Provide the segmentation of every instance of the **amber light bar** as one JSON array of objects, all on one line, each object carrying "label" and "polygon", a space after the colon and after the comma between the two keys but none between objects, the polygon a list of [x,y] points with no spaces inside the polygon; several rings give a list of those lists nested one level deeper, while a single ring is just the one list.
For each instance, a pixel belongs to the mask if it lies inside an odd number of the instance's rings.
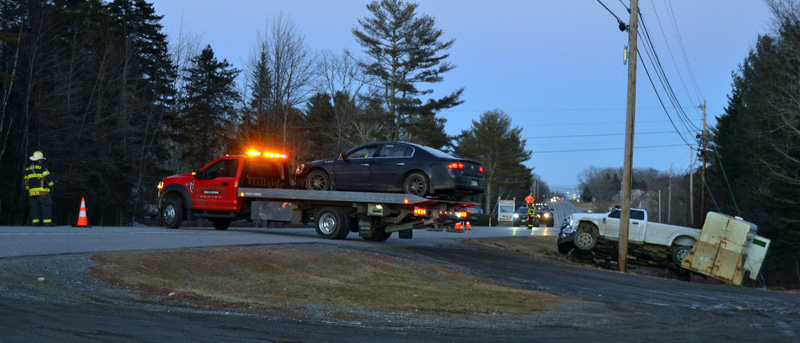
[{"label": "amber light bar", "polygon": [[263,156],[269,158],[277,158],[286,159],[287,155],[285,154],[269,152],[262,152],[255,150],[249,150],[247,153],[248,156],[254,156],[252,157],[259,156]]}]

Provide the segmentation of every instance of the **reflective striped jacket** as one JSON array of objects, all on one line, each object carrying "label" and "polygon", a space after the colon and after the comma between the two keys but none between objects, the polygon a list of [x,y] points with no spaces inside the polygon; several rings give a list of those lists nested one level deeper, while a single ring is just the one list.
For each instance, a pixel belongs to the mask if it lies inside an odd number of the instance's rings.
[{"label": "reflective striped jacket", "polygon": [[29,192],[29,196],[35,196],[50,194],[50,187],[52,187],[54,183],[51,178],[49,170],[42,164],[38,162],[34,162],[25,169],[25,182],[26,188]]}]

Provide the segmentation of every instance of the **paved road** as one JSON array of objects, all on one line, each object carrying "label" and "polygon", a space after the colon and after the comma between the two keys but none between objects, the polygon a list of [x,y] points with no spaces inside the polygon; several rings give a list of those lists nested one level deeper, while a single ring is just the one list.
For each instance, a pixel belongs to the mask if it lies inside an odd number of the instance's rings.
[{"label": "paved road", "polygon": [[[210,227],[184,228],[172,230],[160,227],[101,227],[77,228],[66,226],[56,227],[0,227],[0,257],[37,256],[79,253],[89,253],[115,251],[147,250],[246,245],[309,243],[322,241],[313,228],[290,228],[272,229],[232,227],[226,231],[219,231]],[[474,226],[471,230],[461,233],[414,230],[413,239],[399,239],[396,234],[382,244],[405,246],[436,244],[444,239],[491,237],[507,237],[528,235],[547,236],[557,234],[557,228],[540,227],[532,230],[507,226],[491,227]],[[343,241],[325,241],[332,244],[344,244],[363,241],[356,233],[352,233]]]},{"label": "paved road", "polygon": [[[800,342],[800,295],[743,288],[681,282],[620,273],[581,266],[538,260],[457,244],[455,238],[556,234],[557,228],[476,227],[462,234],[454,233],[415,231],[413,240],[403,240],[393,237],[382,243],[364,242],[354,234],[342,241],[325,241],[318,238],[312,228],[282,229],[233,228],[228,231],[217,231],[211,228],[183,228],[176,230],[153,227],[32,228],[28,227],[0,227],[0,311],[0,338],[0,342],[48,341],[53,342],[223,341],[286,342],[326,341],[331,342],[448,342],[591,341],[599,342],[682,341],[712,342],[717,341]],[[106,296],[91,281],[75,276],[77,270],[85,271],[91,264],[86,253],[109,251],[165,249],[235,245],[313,243],[345,245],[374,252],[384,252],[441,263],[467,273],[519,288],[542,291],[581,300],[564,305],[555,310],[517,322],[491,317],[478,318],[478,322],[436,323],[407,327],[401,318],[390,317],[378,324],[347,324],[268,317],[253,314],[169,308]],[[568,201],[553,204],[558,225],[569,213],[581,211]],[[33,296],[13,297],[14,292],[32,292]],[[76,294],[66,301],[58,294]],[[498,320],[500,326],[486,325]],[[54,285],[64,285],[64,291]]]}]

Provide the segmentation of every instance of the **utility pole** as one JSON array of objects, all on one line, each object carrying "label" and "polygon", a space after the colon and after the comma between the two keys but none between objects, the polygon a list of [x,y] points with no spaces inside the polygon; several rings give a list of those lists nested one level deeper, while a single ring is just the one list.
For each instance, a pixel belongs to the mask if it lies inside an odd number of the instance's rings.
[{"label": "utility pole", "polygon": [[671,162],[669,177],[668,196],[668,204],[667,219],[667,223],[671,223],[671,204],[672,196],[671,198],[672,185],[672,181],[673,167]]},{"label": "utility pole", "polygon": [[690,195],[689,199],[690,215],[690,220],[691,226],[694,226],[694,219],[693,192],[693,163],[694,157],[693,150],[690,146],[690,167],[689,171],[690,181],[690,185],[689,189]]},{"label": "utility pole", "polygon": [[632,175],[633,144],[634,134],[636,90],[637,35],[639,10],[638,7],[638,0],[631,0],[630,7],[629,40],[630,62],[628,65],[628,86],[624,161],[623,174],[623,178],[621,187],[622,195],[622,210],[620,223],[618,251],[618,264],[620,272],[625,272],[626,266],[628,247],[628,237],[630,222],[630,207],[631,197]]},{"label": "utility pole", "polygon": [[702,106],[703,114],[703,121],[702,144],[702,154],[703,158],[702,169],[701,192],[701,206],[700,219],[703,220],[705,212],[705,197],[706,175],[706,169],[707,147],[706,124],[706,103],[705,100]]}]

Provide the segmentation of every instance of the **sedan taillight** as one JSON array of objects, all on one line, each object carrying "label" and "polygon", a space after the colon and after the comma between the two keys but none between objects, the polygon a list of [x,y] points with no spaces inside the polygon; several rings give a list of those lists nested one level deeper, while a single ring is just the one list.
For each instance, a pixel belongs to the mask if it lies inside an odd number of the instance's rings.
[{"label": "sedan taillight", "polygon": [[461,162],[453,162],[449,164],[448,163],[447,168],[452,169],[464,169],[464,164]]}]

